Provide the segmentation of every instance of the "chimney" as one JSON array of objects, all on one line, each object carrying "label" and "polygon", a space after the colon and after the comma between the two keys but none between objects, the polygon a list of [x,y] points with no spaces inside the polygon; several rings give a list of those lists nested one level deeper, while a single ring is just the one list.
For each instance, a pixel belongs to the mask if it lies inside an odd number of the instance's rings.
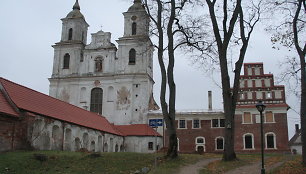
[{"label": "chimney", "polygon": [[295,132],[297,133],[299,130],[299,124],[295,124]]},{"label": "chimney", "polygon": [[211,111],[212,111],[212,91],[208,91],[208,110]]}]

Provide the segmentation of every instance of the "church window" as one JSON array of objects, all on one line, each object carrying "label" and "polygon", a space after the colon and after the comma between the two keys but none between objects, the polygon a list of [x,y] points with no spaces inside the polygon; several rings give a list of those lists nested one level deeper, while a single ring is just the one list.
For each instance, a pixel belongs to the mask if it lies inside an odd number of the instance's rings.
[{"label": "church window", "polygon": [[149,142],[148,145],[148,150],[153,150],[153,142]]},{"label": "church window", "polygon": [[64,56],[63,69],[69,69],[70,60],[70,56],[67,52]]},{"label": "church window", "polygon": [[93,88],[91,92],[91,96],[90,111],[93,112],[100,114],[102,114],[102,108],[103,94],[103,90],[100,88]]},{"label": "church window", "polygon": [[131,48],[133,49],[130,49],[129,54],[129,63],[130,65],[134,65],[136,62],[136,53],[135,49]]},{"label": "church window", "polygon": [[95,59],[95,71],[98,72],[102,72],[103,70],[103,59],[100,57],[99,57]]},{"label": "church window", "polygon": [[73,29],[71,28],[70,27],[68,34],[68,40],[72,40]]},{"label": "church window", "polygon": [[137,26],[136,22],[133,22],[132,25],[132,35],[136,35],[136,32]]}]

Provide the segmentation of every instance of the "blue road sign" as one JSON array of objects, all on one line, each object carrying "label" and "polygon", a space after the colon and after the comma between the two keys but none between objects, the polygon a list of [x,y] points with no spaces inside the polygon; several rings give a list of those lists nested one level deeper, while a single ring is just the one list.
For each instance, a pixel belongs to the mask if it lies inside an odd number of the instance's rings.
[{"label": "blue road sign", "polygon": [[149,126],[153,127],[162,126],[163,124],[163,120],[161,119],[150,119],[149,122]]}]

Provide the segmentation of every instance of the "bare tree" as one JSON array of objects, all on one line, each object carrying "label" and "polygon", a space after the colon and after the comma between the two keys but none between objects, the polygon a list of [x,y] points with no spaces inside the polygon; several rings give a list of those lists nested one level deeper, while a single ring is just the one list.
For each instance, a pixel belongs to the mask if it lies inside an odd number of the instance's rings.
[{"label": "bare tree", "polygon": [[[163,116],[167,127],[167,132],[169,139],[169,141],[167,153],[167,157],[174,158],[178,157],[177,148],[177,139],[175,119],[175,113],[176,91],[176,87],[174,79],[174,75],[175,51],[181,45],[185,44],[187,42],[180,42],[175,39],[175,35],[179,33],[181,29],[179,28],[180,24],[180,14],[188,1],[189,0],[179,0],[178,2],[174,0],[159,0],[151,1],[145,0],[144,2],[148,14],[153,24],[151,27],[151,31],[152,35],[157,37],[158,42],[155,46],[158,51],[158,60],[160,67],[161,75],[162,79],[161,82],[160,99]],[[168,85],[169,92],[168,103],[166,97],[167,87]],[[168,59],[165,59],[166,56]],[[168,60],[168,62],[164,61]]]},{"label": "bare tree", "polygon": [[[223,103],[225,119],[225,143],[224,147],[223,160],[228,161],[237,159],[234,149],[234,136],[235,126],[234,121],[239,85],[239,81],[241,70],[252,32],[254,31],[255,26],[261,18],[262,8],[262,0],[253,0],[247,1],[237,0],[229,1],[225,0],[221,1],[213,0],[205,0],[204,5],[208,7],[208,12],[204,15],[203,20],[208,19],[210,21],[204,22],[206,29],[203,27],[202,36],[198,33],[196,38],[190,38],[192,43],[196,43],[196,47],[190,47],[191,51],[199,50],[200,54],[197,60],[203,62],[210,62],[214,64],[218,64],[221,72],[221,85],[223,97]],[[235,59],[228,55],[234,50],[238,50]],[[229,67],[233,61],[234,63],[233,70]],[[231,76],[233,76],[233,80],[231,82]]]},{"label": "bare tree", "polygon": [[272,8],[274,13],[277,19],[278,24],[270,25],[268,30],[273,33],[271,40],[273,44],[277,47],[278,45],[286,47],[290,50],[295,49],[298,55],[299,62],[294,58],[286,60],[289,66],[285,71],[288,73],[283,73],[284,78],[290,78],[294,79],[300,86],[300,96],[301,100],[300,107],[301,131],[302,141],[302,151],[303,165],[306,166],[306,102],[306,68],[305,64],[306,44],[306,36],[305,38],[306,30],[306,12],[305,14],[306,8],[305,0],[274,0],[269,3],[273,5]]}]

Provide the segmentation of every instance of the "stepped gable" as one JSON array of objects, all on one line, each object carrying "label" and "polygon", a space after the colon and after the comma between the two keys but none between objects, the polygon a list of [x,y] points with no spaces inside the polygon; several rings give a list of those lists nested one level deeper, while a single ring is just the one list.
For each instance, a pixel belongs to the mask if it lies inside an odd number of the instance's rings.
[{"label": "stepped gable", "polygon": [[[49,117],[89,128],[102,131],[107,132],[112,134],[121,135],[108,121],[106,118],[95,113],[91,112],[85,110],[52,97],[15,83],[1,77],[0,78],[0,83],[3,88],[2,90],[7,92],[8,96],[15,105],[22,111],[28,112]],[[7,102],[4,101],[4,97],[1,92],[0,98],[1,112],[6,112],[11,115],[18,116],[12,110],[12,106],[9,107]]]}]

